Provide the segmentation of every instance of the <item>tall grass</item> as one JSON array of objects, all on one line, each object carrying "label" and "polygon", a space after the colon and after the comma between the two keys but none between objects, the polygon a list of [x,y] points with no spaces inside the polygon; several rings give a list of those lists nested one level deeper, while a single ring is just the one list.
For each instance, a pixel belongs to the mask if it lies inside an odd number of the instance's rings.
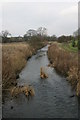
[{"label": "tall grass", "polygon": [[49,47],[48,52],[48,57],[50,60],[50,61],[55,69],[62,74],[64,74],[67,78],[67,79],[76,90],[77,91],[77,95],[80,95],[80,87],[79,80],[80,82],[78,75],[78,54],[77,53],[73,53],[61,48],[59,44],[58,43],[54,43]]},{"label": "tall grass", "polygon": [[3,44],[2,49],[2,75],[3,89],[10,87],[11,85],[15,85],[16,83],[16,76],[21,70],[25,65],[27,61],[27,58],[31,56],[32,56],[33,50],[28,44],[22,43],[6,43],[8,44]]},{"label": "tall grass", "polygon": [[34,54],[35,54],[37,50],[41,48],[45,45],[46,45],[43,41],[39,40],[38,42],[37,38],[35,39],[33,39],[27,42],[23,42],[19,43],[21,42],[9,43],[3,43],[2,48],[2,83],[3,89],[11,87],[13,84],[13,86],[17,84],[16,77],[22,69],[22,67],[23,69],[26,63],[28,58],[29,58]]}]

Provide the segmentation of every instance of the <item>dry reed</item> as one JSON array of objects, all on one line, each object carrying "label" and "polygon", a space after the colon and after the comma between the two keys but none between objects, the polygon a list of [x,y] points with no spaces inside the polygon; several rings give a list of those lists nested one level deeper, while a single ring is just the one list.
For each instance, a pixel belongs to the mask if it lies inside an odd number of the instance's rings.
[{"label": "dry reed", "polygon": [[27,59],[31,56],[32,56],[33,51],[32,49],[28,44],[24,43],[6,43],[8,44],[3,44],[2,47],[2,77],[3,89],[10,87],[12,85],[16,85],[16,76],[21,70],[25,65],[27,61]]},{"label": "dry reed", "polygon": [[79,96],[80,94],[80,81],[78,71],[78,54],[77,53],[73,53],[65,50],[61,48],[59,44],[58,43],[54,43],[49,47],[48,52],[48,57],[53,67],[60,73],[68,77],[67,78],[67,79],[76,90],[77,95]]}]

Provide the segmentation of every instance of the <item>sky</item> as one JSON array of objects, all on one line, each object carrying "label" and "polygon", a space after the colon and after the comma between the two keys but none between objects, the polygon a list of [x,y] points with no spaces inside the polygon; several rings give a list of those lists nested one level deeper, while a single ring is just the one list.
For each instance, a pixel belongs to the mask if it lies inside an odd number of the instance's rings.
[{"label": "sky", "polygon": [[2,25],[2,27],[0,27],[0,30],[8,30],[12,35],[13,36],[17,36],[21,35],[23,36],[26,32],[26,31],[30,29],[34,29],[36,30],[40,27],[46,27],[48,31],[48,35],[54,35],[58,36],[65,35],[72,35],[74,31],[76,31],[78,28],[78,2],[74,0],[74,3],[72,0],[68,2],[68,0],[58,1],[56,0],[56,2],[51,0],[46,2],[45,0],[42,2],[39,1],[41,0],[33,1],[29,1],[25,2],[25,0],[21,1],[15,0],[11,2],[8,0],[5,2],[0,2],[3,4],[0,4],[0,26]]}]

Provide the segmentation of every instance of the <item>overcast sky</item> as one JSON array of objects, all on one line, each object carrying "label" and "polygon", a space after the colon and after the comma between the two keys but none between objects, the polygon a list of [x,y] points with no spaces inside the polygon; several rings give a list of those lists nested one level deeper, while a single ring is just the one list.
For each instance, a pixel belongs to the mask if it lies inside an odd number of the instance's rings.
[{"label": "overcast sky", "polygon": [[[28,29],[36,29],[42,26],[42,27],[46,27],[48,30],[48,35],[55,35],[59,36],[65,34],[63,35],[68,35],[73,34],[74,31],[77,30],[78,26],[78,3],[76,2],[13,2],[4,2],[2,6],[2,11],[1,10],[0,8],[0,13],[2,12],[2,15],[0,19],[0,25],[2,21],[2,29],[4,30],[8,30],[12,35],[13,36],[24,35]],[[1,27],[0,30],[1,32]]]}]

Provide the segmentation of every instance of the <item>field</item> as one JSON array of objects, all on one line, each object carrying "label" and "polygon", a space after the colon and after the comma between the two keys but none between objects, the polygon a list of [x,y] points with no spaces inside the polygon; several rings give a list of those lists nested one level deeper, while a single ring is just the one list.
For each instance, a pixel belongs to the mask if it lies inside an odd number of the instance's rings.
[{"label": "field", "polygon": [[77,52],[78,51],[77,42],[79,41],[76,40],[75,44],[76,43],[75,47],[72,47],[72,42],[67,43],[63,43],[62,42],[61,47],[68,51],[73,52]]},{"label": "field", "polygon": [[60,73],[66,76],[68,81],[69,81],[72,86],[76,91],[76,93],[79,97],[80,93],[80,82],[79,77],[78,77],[80,73],[78,71],[78,57],[77,50],[74,50],[74,52],[71,51],[73,51],[71,47],[67,47],[68,45],[66,47],[66,43],[64,47],[63,48],[63,44],[59,43],[55,42],[57,43],[54,43],[49,47],[48,52],[48,57],[53,67]]}]

